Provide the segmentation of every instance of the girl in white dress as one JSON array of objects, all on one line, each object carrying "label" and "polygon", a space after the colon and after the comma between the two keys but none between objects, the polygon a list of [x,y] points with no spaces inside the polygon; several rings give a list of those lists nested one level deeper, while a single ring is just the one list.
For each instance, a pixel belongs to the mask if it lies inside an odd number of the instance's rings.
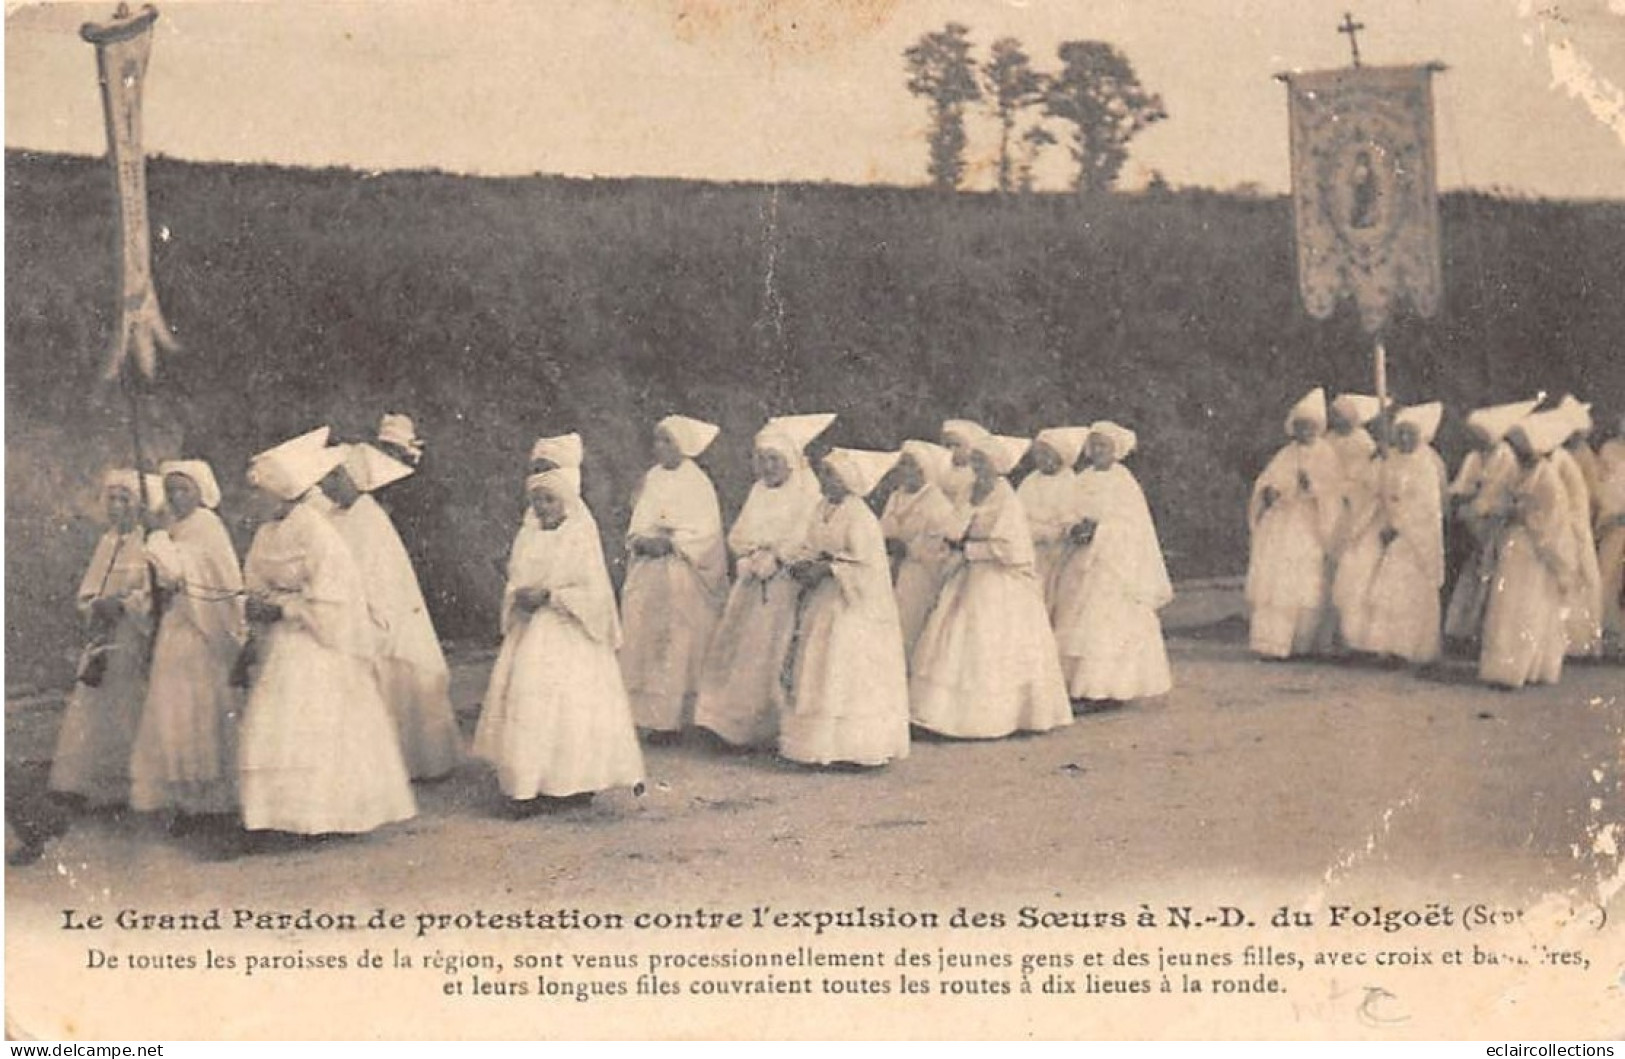
[{"label": "girl in white dress", "polygon": [[[1382,404],[1376,396],[1349,392],[1340,394],[1329,403],[1325,440],[1337,455],[1345,485],[1341,515],[1327,557],[1327,586],[1335,584],[1338,557],[1347,549],[1353,528],[1354,506],[1360,496],[1362,484],[1367,482],[1377,446],[1367,426],[1381,416]],[[1335,652],[1344,647],[1335,606],[1328,606],[1315,645],[1318,650]]]},{"label": "girl in white dress", "polygon": [[989,435],[973,445],[970,462],[975,478],[968,499],[971,518],[965,536],[954,542],[955,555],[937,603],[916,645],[910,682],[911,713],[915,725],[944,736],[972,739],[1000,738],[1021,731],[1045,731],[1072,723],[1071,709],[1040,587],[1035,580],[1033,547],[1022,506],[1004,475],[1017,464],[1028,443],[1024,439]]},{"label": "girl in white dress", "polygon": [[755,437],[755,451],[758,479],[728,536],[728,545],[736,560],[736,578],[704,664],[694,721],[733,747],[770,747],[776,743],[783,700],[782,677],[794,624],[799,587],[788,573],[787,564],[801,556],[812,516],[820,498],[817,482],[805,459],[804,450],[836,418],[831,413],[775,417]]},{"label": "girl in white dress", "polygon": [[1137,439],[1133,431],[1105,420],[1090,427],[1085,448],[1088,465],[1076,477],[1068,550],[1055,576],[1053,622],[1062,668],[1072,700],[1124,701],[1166,694],[1173,684],[1158,611],[1172,600],[1173,592],[1150,511],[1138,482],[1120,461],[1134,451]]},{"label": "girl in white dress", "polygon": [[221,496],[210,466],[199,459],[161,464],[170,522],[167,528],[150,534],[148,548],[156,578],[168,599],[156,639],[149,688],[131,763],[131,806],[140,811],[171,810],[186,818],[228,813],[237,807],[236,775],[237,733],[244,696],[229,680],[246,636],[242,575],[231,537],[216,512]]},{"label": "girl in white dress", "polygon": [[98,808],[127,805],[130,797],[130,761],[147,687],[146,655],[151,629],[151,598],[137,493],[143,479],[133,470],[116,470],[106,474],[100,492],[109,527],[99,540],[77,592],[77,606],[87,630],[89,644],[82,659],[79,678],[69,696],[56,743],[48,783],[51,790]]},{"label": "girl in white dress", "polygon": [[1245,595],[1250,610],[1250,649],[1264,658],[1281,659],[1315,651],[1329,626],[1324,616],[1329,603],[1328,569],[1344,508],[1344,476],[1336,451],[1322,438],[1326,423],[1325,392],[1318,387],[1298,402],[1287,418],[1286,428],[1293,441],[1276,454],[1255,483],[1248,511],[1251,545]]},{"label": "girl in white dress", "polygon": [[929,442],[914,440],[904,442],[894,475],[896,487],[889,496],[880,522],[895,572],[895,595],[899,614],[905,658],[911,657],[915,644],[940,591],[950,553],[948,542],[962,537],[967,519],[954,508],[939,484],[949,470],[951,458],[948,450]]},{"label": "girl in white dress", "polygon": [[1502,510],[1494,515],[1506,526],[1486,606],[1478,676],[1483,682],[1512,690],[1530,683],[1558,683],[1567,646],[1563,618],[1563,597],[1578,579],[1579,564],[1566,493],[1559,474],[1548,457],[1570,433],[1566,421],[1550,412],[1529,416],[1511,429],[1506,437],[1518,458],[1518,468],[1501,497]]},{"label": "girl in white dress", "polygon": [[1374,479],[1376,487],[1353,514],[1351,558],[1340,565],[1335,589],[1344,637],[1350,649],[1420,665],[1436,661],[1441,651],[1440,589],[1444,576],[1443,522],[1437,473],[1430,444],[1442,416],[1442,405],[1436,402],[1406,408],[1395,416],[1395,447],[1379,460]]},{"label": "girl in white dress", "polygon": [[362,575],[370,615],[378,638],[375,665],[379,686],[394,721],[409,775],[416,781],[447,777],[463,758],[462,738],[449,696],[450,672],[412,562],[391,518],[371,493],[414,473],[411,467],[368,444],[348,445],[344,462],[323,479],[320,487],[333,504],[327,515],[346,543]]},{"label": "girl in white dress", "polygon": [[941,443],[950,453],[950,467],[938,484],[951,503],[961,512],[968,511],[968,496],[976,476],[970,466],[970,454],[973,445],[989,436],[989,432],[979,424],[970,420],[952,419],[944,422],[941,432]]},{"label": "girl in white dress", "polygon": [[663,419],[654,432],[655,465],[646,474],[635,496],[627,537],[628,565],[622,590],[621,619],[625,632],[619,660],[638,727],[650,732],[678,732],[691,725],[705,656],[728,593],[727,562],[719,503],[712,481],[695,461],[719,434],[717,426],[676,414]]},{"label": "girl in white dress", "polygon": [[1598,475],[1595,466],[1588,473],[1587,464],[1596,462],[1584,439],[1592,430],[1590,406],[1567,395],[1550,414],[1568,425],[1570,433],[1549,458],[1562,481],[1569,509],[1571,532],[1575,538],[1574,551],[1577,561],[1576,578],[1566,591],[1563,606],[1567,656],[1587,658],[1600,655],[1603,647],[1602,624],[1603,609],[1601,577],[1593,520],[1592,480]]},{"label": "girl in white dress", "polygon": [[258,664],[240,730],[239,779],[244,828],[307,835],[365,832],[415,816],[416,807],[395,729],[373,673],[376,640],[360,572],[343,539],[317,505],[324,503],[316,484],[346,456],[343,447],[327,447],[325,427],[261,454],[250,466],[248,477],[269,509],[268,520],[258,530],[245,561],[246,608]]},{"label": "girl in white dress", "polygon": [[1035,554],[1035,575],[1045,594],[1046,606],[1054,610],[1054,577],[1068,546],[1068,533],[1076,520],[1072,513],[1076,500],[1077,464],[1089,432],[1087,426],[1045,429],[1035,437],[1030,452],[1034,468],[1017,489],[1017,496],[1022,502],[1033,538]]},{"label": "girl in white dress", "polygon": [[850,764],[875,767],[906,756],[909,748],[909,697],[901,634],[880,524],[864,500],[896,460],[898,454],[836,448],[816,468],[824,499],[817,507],[806,541],[804,557],[791,565],[791,575],[800,586],[797,623],[786,680],[788,696],[780,720],[779,753],[786,759],[811,765]]},{"label": "girl in white dress", "polygon": [[616,654],[620,644],[620,626],[596,524],[580,497],[580,475],[573,467],[533,474],[526,482],[535,521],[534,532],[523,535],[511,557],[502,613],[504,642],[489,681],[474,742],[474,754],[494,765],[502,792],[508,799],[538,808],[586,802],[596,793],[618,787],[639,788],[644,776],[643,762]]},{"label": "girl in white dress", "polygon": [[1538,398],[1477,409],[1467,415],[1466,424],[1473,448],[1467,453],[1450,488],[1451,516],[1471,537],[1473,551],[1458,573],[1446,610],[1444,633],[1446,639],[1476,644],[1480,639],[1484,608],[1504,527],[1489,516],[1501,508],[1500,495],[1517,471],[1517,457],[1504,439],[1509,429],[1536,409]]}]

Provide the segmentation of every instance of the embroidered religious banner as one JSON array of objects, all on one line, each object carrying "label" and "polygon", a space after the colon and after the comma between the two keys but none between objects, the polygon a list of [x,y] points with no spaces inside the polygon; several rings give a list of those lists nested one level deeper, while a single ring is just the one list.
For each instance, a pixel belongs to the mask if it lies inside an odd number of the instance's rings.
[{"label": "embroidered religious banner", "polygon": [[1442,279],[1433,133],[1432,76],[1436,66],[1360,67],[1286,75],[1291,105],[1291,145],[1299,285],[1306,311],[1315,318],[1327,318],[1345,296],[1355,300],[1365,330],[1377,333],[1406,300],[1422,317],[1435,315],[1441,299]]},{"label": "embroidered religious banner", "polygon": [[105,375],[115,379],[132,353],[141,372],[150,378],[155,372],[157,351],[177,348],[161,311],[152,275],[144,150],[141,137],[142,89],[151,46],[151,29],[159,14],[151,5],[132,17],[122,5],[111,23],[82,25],[81,37],[95,45],[107,130],[109,159],[114,170],[118,218],[115,329]]}]

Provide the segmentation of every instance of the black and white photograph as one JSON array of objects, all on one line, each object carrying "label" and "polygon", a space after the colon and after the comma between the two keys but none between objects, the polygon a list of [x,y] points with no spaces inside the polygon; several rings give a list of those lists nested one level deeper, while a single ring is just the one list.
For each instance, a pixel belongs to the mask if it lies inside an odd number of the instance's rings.
[{"label": "black and white photograph", "polygon": [[8,1040],[1053,1039],[1614,1040],[1625,1022],[1625,1],[1609,0],[259,0],[7,3],[5,22],[5,1014]]}]

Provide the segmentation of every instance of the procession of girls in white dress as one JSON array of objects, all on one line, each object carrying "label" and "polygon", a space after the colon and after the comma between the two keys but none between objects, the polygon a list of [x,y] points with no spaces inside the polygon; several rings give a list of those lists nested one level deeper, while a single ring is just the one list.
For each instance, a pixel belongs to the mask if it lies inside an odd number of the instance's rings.
[{"label": "procession of girls in white dress", "polygon": [[[1256,481],[1249,509],[1252,547],[1246,586],[1253,651],[1266,658],[1361,653],[1424,666],[1440,660],[1447,640],[1477,653],[1479,679],[1506,689],[1559,681],[1565,660],[1618,654],[1625,645],[1621,608],[1625,562],[1625,420],[1617,436],[1593,451],[1590,406],[1569,395],[1543,411],[1539,397],[1476,409],[1464,421],[1472,446],[1452,480],[1431,444],[1444,412],[1438,402],[1383,410],[1375,397],[1347,393],[1329,403],[1319,388],[1294,405],[1285,424],[1290,440]],[[1446,523],[1455,525],[1471,546],[1446,596]]]},{"label": "procession of girls in white dress", "polygon": [[[806,766],[876,767],[907,756],[912,732],[979,741],[1067,727],[1080,707],[1165,695],[1173,683],[1158,612],[1174,597],[1150,508],[1131,470],[1137,435],[1113,421],[1044,430],[1030,441],[950,419],[937,442],[910,439],[897,451],[809,448],[836,416],[805,413],[772,418],[753,438],[755,485],[726,533],[715,487],[698,461],[718,438],[717,426],[676,414],[659,422],[625,536],[626,574],[617,603],[597,522],[580,495],[584,447],[577,434],[541,438],[532,449],[527,508],[507,559],[499,651],[467,751],[448,695],[449,671],[406,549],[373,493],[410,474],[421,448],[408,417],[386,415],[375,444],[333,444],[325,427],[260,453],[247,470],[261,522],[241,567],[217,510],[221,491],[207,462],[186,459],[108,474],[101,489],[109,524],[77,594],[89,637],[62,723],[49,786],[89,804],[167,813],[175,830],[234,815],[248,832],[362,833],[416,814],[412,781],[448,776],[472,752],[521,816],[644,782],[643,748],[700,728],[726,746],[767,749]],[[1383,408],[1375,398],[1312,391],[1287,416],[1288,443],[1258,476],[1247,512],[1251,551],[1245,586],[1252,651],[1263,658],[1357,654],[1433,664],[1450,641],[1474,645],[1482,681],[1507,688],[1559,679],[1565,658],[1619,649],[1625,538],[1625,436],[1591,451],[1589,406],[1569,398],[1542,412],[1537,399],[1478,409],[1465,419],[1475,447],[1452,480],[1431,444],[1443,413],[1439,404]],[[1473,548],[1446,596],[1446,523],[1468,534]],[[892,490],[878,518],[867,500],[885,478]],[[1015,489],[1007,477],[1025,460],[1031,470]]]}]

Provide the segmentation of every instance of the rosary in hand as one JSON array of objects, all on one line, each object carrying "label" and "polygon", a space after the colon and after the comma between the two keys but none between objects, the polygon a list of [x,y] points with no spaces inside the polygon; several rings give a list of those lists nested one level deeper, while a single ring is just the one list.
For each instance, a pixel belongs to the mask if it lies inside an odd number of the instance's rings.
[{"label": "rosary in hand", "polygon": [[259,623],[271,623],[281,620],[284,614],[283,609],[279,604],[261,598],[250,596],[245,605],[245,614],[249,621]]}]

